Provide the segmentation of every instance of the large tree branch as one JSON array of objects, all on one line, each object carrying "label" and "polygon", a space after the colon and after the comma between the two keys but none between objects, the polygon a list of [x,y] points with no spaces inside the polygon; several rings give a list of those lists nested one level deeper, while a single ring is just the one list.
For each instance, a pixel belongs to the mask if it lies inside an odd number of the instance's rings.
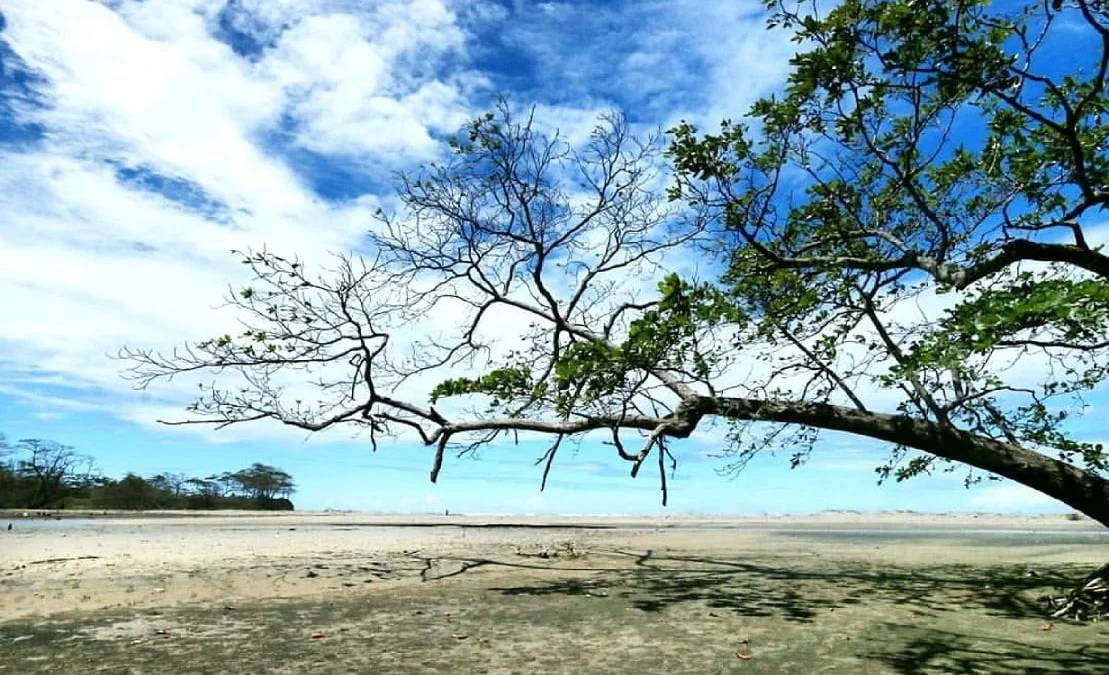
[{"label": "large tree branch", "polygon": [[975,265],[953,272],[947,277],[939,280],[951,283],[958,288],[965,288],[977,281],[994,274],[1008,266],[1020,261],[1059,262],[1071,265],[1092,273],[1104,279],[1109,279],[1109,257],[1099,252],[1073,245],[1035,242],[1025,239],[1015,239],[1005,243],[993,257]]},{"label": "large tree branch", "polygon": [[1093,473],[1010,442],[1005,442],[913,416],[870,411],[827,403],[730,397],[693,396],[684,400],[673,413],[662,417],[643,415],[600,415],[550,421],[509,418],[445,422],[434,432],[423,436],[424,443],[439,447],[433,478],[437,477],[442,465],[442,449],[457,434],[486,432],[527,431],[553,435],[558,438],[605,429],[616,431],[623,429],[645,432],[648,438],[639,454],[624,453],[636,470],[663,437],[688,438],[705,417],[719,416],[738,421],[782,423],[850,433],[916,449],[939,457],[968,465],[1013,480],[1061,501],[1109,526],[1109,481]]},{"label": "large tree branch", "polygon": [[[1109,526],[1109,482],[1098,475],[1011,442],[1005,442],[918,417],[870,411],[830,403],[734,397],[689,396],[670,415],[656,416],[637,414],[595,415],[553,420],[508,418],[449,421],[433,410],[428,410],[391,400],[378,402],[432,422],[438,427],[430,433],[420,432],[422,443],[437,447],[432,479],[436,480],[442,467],[444,449],[455,436],[462,434],[528,431],[562,438],[600,430],[634,430],[646,433],[647,439],[640,453],[621,453],[637,470],[655,446],[663,453],[662,438],[688,438],[706,417],[718,416],[737,421],[782,423],[849,433],[912,448],[1008,478],[1059,500]],[[400,421],[395,415],[379,411],[373,416],[382,421]]]},{"label": "large tree branch", "polygon": [[754,420],[798,424],[851,433],[921,450],[937,456],[969,465],[1021,483],[1061,501],[1109,526],[1109,481],[1095,474],[1020,446],[973,434],[951,427],[908,416],[864,411],[849,407],[820,403],[769,401],[735,398],[704,398],[697,399],[678,413],[690,419],[698,419],[700,415],[715,414],[734,419]]},{"label": "large tree branch", "polygon": [[768,260],[768,267],[775,269],[804,269],[826,267],[858,271],[881,272],[911,267],[925,271],[938,281],[963,289],[1016,263],[1023,261],[1054,262],[1063,263],[1085,270],[1105,279],[1109,279],[1109,256],[1098,251],[1071,244],[1043,243],[1021,238],[1008,241],[991,257],[977,263],[962,267],[955,265],[945,265],[928,256],[913,252],[894,258],[869,258],[854,256],[810,256],[792,257],[779,254],[760,244],[756,250]]}]

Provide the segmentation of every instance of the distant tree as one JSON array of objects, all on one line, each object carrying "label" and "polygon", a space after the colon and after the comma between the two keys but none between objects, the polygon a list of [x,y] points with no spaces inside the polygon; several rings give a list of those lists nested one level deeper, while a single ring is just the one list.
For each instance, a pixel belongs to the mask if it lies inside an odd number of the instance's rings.
[{"label": "distant tree", "polygon": [[30,438],[12,444],[0,433],[0,507],[37,509],[48,508],[103,508],[137,510],[178,508],[199,509],[245,509],[292,510],[294,506],[289,498],[296,488],[290,473],[259,462],[237,472],[225,472],[204,478],[192,478],[180,473],[162,473],[146,479],[132,472],[117,481],[95,472],[92,458],[75,452],[73,448],[50,440]]},{"label": "distant tree", "polygon": [[203,478],[191,478],[187,480],[187,485],[192,494],[217,497],[221,495],[221,490],[219,484],[211,479]]},{"label": "distant tree", "polygon": [[166,473],[161,476],[167,487],[167,491],[171,493],[176,497],[181,497],[183,493],[188,476],[182,473]]},{"label": "distant tree", "polygon": [[296,490],[291,475],[275,467],[259,463],[254,463],[249,467],[230,475],[238,483],[240,494],[255,500],[268,500],[280,497],[287,498]]},{"label": "distant tree", "polygon": [[27,482],[30,492],[26,499],[26,507],[37,508],[62,506],[68,489],[87,486],[93,471],[92,458],[76,453],[72,447],[49,440],[29,438],[20,440],[15,447],[21,456],[16,465],[15,474]]},{"label": "distant tree", "polygon": [[217,500],[221,495],[222,491],[220,485],[214,480],[202,478],[190,478],[185,481],[186,501],[188,508],[214,508]]},{"label": "distant tree", "polygon": [[147,479],[147,483],[156,490],[169,493],[171,490],[168,480],[163,474],[157,474]]},{"label": "distant tree", "polygon": [[113,482],[104,487],[105,497],[100,503],[108,508],[130,510],[146,510],[160,507],[158,490],[143,478],[133,473],[129,473],[117,482]]},{"label": "distant tree", "polygon": [[16,477],[14,464],[11,461],[10,456],[12,451],[5,435],[0,432],[0,507],[16,506],[15,501],[15,495]]},{"label": "distant tree", "polygon": [[243,487],[234,472],[226,471],[208,477],[213,480],[220,486],[220,496],[226,497],[233,496],[243,496]]},{"label": "distant tree", "polygon": [[182,497],[186,488],[186,484],[189,479],[186,475],[179,473],[162,473],[149,478],[148,481],[155,489],[163,491],[175,497]]}]

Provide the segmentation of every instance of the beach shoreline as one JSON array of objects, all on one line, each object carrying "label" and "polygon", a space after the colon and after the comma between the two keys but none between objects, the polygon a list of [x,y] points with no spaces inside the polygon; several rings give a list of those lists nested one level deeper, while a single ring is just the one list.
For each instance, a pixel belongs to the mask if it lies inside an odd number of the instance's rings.
[{"label": "beach shoreline", "polygon": [[728,528],[761,527],[802,528],[848,527],[910,529],[925,526],[943,529],[1054,529],[1080,531],[1106,531],[1105,527],[1089,518],[1074,514],[1020,514],[955,512],[935,513],[908,511],[861,512],[832,510],[805,514],[712,515],[682,513],[637,515],[603,514],[486,514],[394,513],[329,510],[322,511],[172,510],[127,511],[123,510],[42,510],[0,509],[0,527],[39,520],[84,521],[179,521],[191,523],[246,522],[281,524],[323,524],[346,523],[368,526],[396,526],[413,527],[445,525],[503,527],[569,527],[598,528],[677,527],[715,527]]}]

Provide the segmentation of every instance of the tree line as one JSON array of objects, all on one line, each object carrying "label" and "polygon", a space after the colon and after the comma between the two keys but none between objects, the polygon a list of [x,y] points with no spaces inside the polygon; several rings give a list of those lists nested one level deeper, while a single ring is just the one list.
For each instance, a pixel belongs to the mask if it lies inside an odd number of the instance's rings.
[{"label": "tree line", "polygon": [[73,447],[45,439],[29,438],[10,443],[0,434],[0,508],[19,509],[114,509],[129,510],[174,509],[198,510],[227,509],[294,510],[290,498],[296,487],[291,475],[279,468],[257,462],[243,469],[202,477],[192,477],[179,473],[160,473],[146,478],[130,472],[118,480],[100,474],[91,457],[77,452]]}]

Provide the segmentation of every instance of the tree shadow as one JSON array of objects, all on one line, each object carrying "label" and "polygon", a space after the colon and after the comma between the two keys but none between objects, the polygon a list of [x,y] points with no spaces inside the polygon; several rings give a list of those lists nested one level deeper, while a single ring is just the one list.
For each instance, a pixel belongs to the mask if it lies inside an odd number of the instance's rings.
[{"label": "tree shadow", "polygon": [[[794,622],[810,622],[819,610],[832,610],[872,600],[932,613],[977,607],[990,615],[1011,618],[1043,617],[1044,605],[1037,599],[1052,588],[1066,588],[1087,571],[1080,565],[1055,565],[1048,569],[1030,570],[1027,565],[1001,565],[988,567],[957,565],[906,568],[822,559],[817,563],[800,566],[793,557],[779,566],[765,561],[732,560],[710,557],[613,550],[601,553],[630,560],[632,566],[619,569],[600,569],[588,586],[618,588],[634,607],[647,611],[659,611],[679,603],[702,602],[712,608],[731,610],[750,616],[781,616]],[[582,595],[583,582],[576,580],[554,579],[540,583],[493,589],[510,595]]]},{"label": "tree shadow", "polygon": [[[426,555],[419,552],[410,552],[404,557],[415,565],[393,569],[405,572],[416,572],[422,582],[430,582],[439,581],[459,576],[480,568],[502,568],[526,570],[573,572],[599,572],[604,570],[596,567],[559,565],[557,558],[545,564],[521,562],[488,558],[477,558],[453,556]],[[566,593],[572,596],[576,593]]]},{"label": "tree shadow", "polygon": [[1036,647],[1025,641],[988,636],[977,636],[951,631],[900,624],[884,624],[878,629],[886,638],[880,643],[875,642],[860,654],[863,658],[883,663],[896,672],[906,675],[921,675],[929,673],[972,674],[998,672],[1022,675],[1043,675],[1063,673],[1070,675],[1103,675],[1109,671],[1109,645],[1103,640],[1097,644],[1076,645],[1069,647]]},{"label": "tree shadow", "polygon": [[[1067,588],[1090,571],[1085,565],[1059,564],[1030,566],[1026,564],[972,565],[960,564],[902,567],[856,560],[834,560],[821,557],[799,562],[796,556],[778,558],[761,556],[756,560],[678,554],[657,551],[592,550],[584,560],[552,561],[544,564],[482,558],[437,559],[438,564],[451,560],[450,571],[436,577],[421,575],[427,581],[463,574],[473,569],[504,567],[551,573],[549,579],[533,573],[528,583],[494,586],[488,590],[510,596],[604,596],[648,613],[684,606],[700,606],[746,618],[772,618],[815,627],[834,611],[865,603],[874,608],[851,649],[864,662],[883,662],[887,668],[902,674],[1000,672],[1033,675],[1062,672],[1089,675],[1109,673],[1109,630],[1092,641],[1094,627],[1058,626],[1050,637],[1037,631],[1046,614],[1042,596]],[[997,624],[995,620],[1021,620],[1020,629],[1033,631],[1031,640],[1021,641],[998,637],[1011,628]],[[882,610],[923,617],[920,622],[892,623]],[[1072,629],[1081,632],[1072,644],[1056,633]]]}]

